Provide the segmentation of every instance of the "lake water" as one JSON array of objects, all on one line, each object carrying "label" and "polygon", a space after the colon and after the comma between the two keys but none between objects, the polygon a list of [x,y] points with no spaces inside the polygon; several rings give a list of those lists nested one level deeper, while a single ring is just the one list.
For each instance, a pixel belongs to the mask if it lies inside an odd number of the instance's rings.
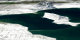
[{"label": "lake water", "polygon": [[51,20],[46,18],[42,18],[42,17],[44,14],[46,12],[58,14],[60,15],[69,17],[70,20],[71,18],[70,22],[80,22],[80,9],[78,8],[68,8],[66,9],[56,9],[48,10],[40,11],[36,12],[39,14],[32,14],[34,13],[30,14],[24,14],[10,15],[0,16],[0,21],[3,22],[13,23],[17,23],[22,25],[28,27],[30,32],[32,32],[34,34],[40,34],[51,37],[56,38],[58,40],[80,40],[80,35],[79,37],[80,33],[80,29],[79,25],[75,27],[73,27],[69,25],[60,25],[53,23],[51,23],[55,20]]}]

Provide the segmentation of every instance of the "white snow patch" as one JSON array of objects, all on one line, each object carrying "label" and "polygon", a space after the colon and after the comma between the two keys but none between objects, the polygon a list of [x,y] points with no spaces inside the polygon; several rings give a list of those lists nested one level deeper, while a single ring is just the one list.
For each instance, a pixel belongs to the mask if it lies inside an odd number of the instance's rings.
[{"label": "white snow patch", "polygon": [[55,20],[51,23],[62,24],[74,26],[77,26],[79,24],[80,24],[80,23],[78,23],[69,22],[70,19],[69,18],[65,16],[61,16],[57,14],[51,13],[45,13],[43,17],[43,18],[47,18],[53,20]]},{"label": "white snow patch", "polygon": [[[53,8],[47,8],[47,6],[43,6],[39,7],[37,4],[37,3],[33,4],[1,4],[0,7],[0,15],[6,15],[17,14],[21,14],[30,13],[34,13],[38,11],[43,10],[51,9]],[[57,8],[80,8],[80,4],[78,3],[63,3],[59,5],[57,4],[53,4],[53,7],[56,7],[53,9]]]},{"label": "white snow patch", "polygon": [[80,3],[63,3],[59,5],[54,4],[53,3],[54,7],[59,8],[80,8]]},{"label": "white snow patch", "polygon": [[0,11],[0,15],[7,15],[18,14],[23,14],[32,13],[36,14],[34,13],[36,12],[28,9],[14,9],[10,10]]},{"label": "white snow patch", "polygon": [[15,24],[7,23],[0,23],[0,40],[56,40],[56,38],[53,38],[41,35],[36,35],[35,33],[35,35],[28,31],[28,27],[23,26],[19,24]]},{"label": "white snow patch", "polygon": [[[29,4],[27,4],[25,5],[25,4],[11,4],[11,5],[7,4],[6,5],[4,4],[3,5],[0,5],[1,8],[0,8],[0,15],[12,15],[12,14],[27,14],[27,13],[34,13],[35,14],[35,12],[37,12],[37,10],[33,10],[31,9],[31,6],[28,6]],[[26,6],[27,5],[27,7]],[[31,4],[32,5],[32,4]],[[28,8],[29,7],[29,8]]]},{"label": "white snow patch", "polygon": [[[53,4],[53,7],[56,7],[54,8],[53,9],[57,8],[80,8],[80,3],[59,3],[61,4],[56,3],[58,4]],[[45,10],[51,9],[53,8],[46,8],[48,7],[46,6],[40,6],[36,4],[29,4],[21,7],[23,8],[32,9],[36,9],[38,11],[43,10]],[[40,10],[38,10],[38,9],[39,9]]]}]

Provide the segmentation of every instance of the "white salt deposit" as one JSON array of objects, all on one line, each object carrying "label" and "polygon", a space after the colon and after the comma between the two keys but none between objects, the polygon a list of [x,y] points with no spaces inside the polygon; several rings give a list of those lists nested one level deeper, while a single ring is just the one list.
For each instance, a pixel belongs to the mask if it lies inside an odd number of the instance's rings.
[{"label": "white salt deposit", "polygon": [[35,33],[35,35],[28,31],[28,27],[23,26],[19,24],[15,24],[7,23],[0,23],[0,40],[56,40],[56,38],[53,38],[41,35],[36,35]]},{"label": "white salt deposit", "polygon": [[51,13],[45,13],[43,17],[43,18],[47,18],[53,20],[55,20],[51,23],[62,24],[74,26],[77,26],[79,24],[80,24],[80,23],[78,23],[69,22],[70,19],[69,18],[65,16],[61,16],[57,14]]}]

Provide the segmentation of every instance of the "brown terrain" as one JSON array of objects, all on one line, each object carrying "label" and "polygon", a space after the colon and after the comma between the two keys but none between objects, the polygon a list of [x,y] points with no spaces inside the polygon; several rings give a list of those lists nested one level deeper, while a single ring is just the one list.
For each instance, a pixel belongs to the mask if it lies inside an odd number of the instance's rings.
[{"label": "brown terrain", "polygon": [[[21,4],[22,3],[26,4],[33,3],[37,3],[41,1],[23,1],[21,2],[0,2],[0,4]],[[71,1],[48,1],[51,2],[62,3],[69,3]],[[78,0],[71,0],[75,2],[78,1],[80,0]]]}]

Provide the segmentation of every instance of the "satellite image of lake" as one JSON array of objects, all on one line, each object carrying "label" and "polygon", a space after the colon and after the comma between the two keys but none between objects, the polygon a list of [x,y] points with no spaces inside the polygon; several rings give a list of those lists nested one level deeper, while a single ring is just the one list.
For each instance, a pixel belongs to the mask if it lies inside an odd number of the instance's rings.
[{"label": "satellite image of lake", "polygon": [[[37,34],[44,35],[49,37],[56,38],[56,40],[80,40],[80,25],[78,24],[77,26],[73,26],[64,24],[57,24],[52,22],[56,20],[52,20],[47,18],[43,18],[43,17],[47,11],[47,13],[50,13],[62,16],[67,16],[70,20],[69,21],[69,22],[80,23],[80,8],[62,8],[58,9],[55,7],[57,9],[51,9],[53,8],[49,9],[43,10],[40,9],[39,11],[32,13],[24,13],[22,12],[24,11],[19,11],[23,13],[23,14],[16,14],[8,15],[4,15],[0,14],[0,22],[5,23],[19,24],[23,26],[28,27],[28,30],[33,34]],[[9,10],[10,9],[6,10],[9,11]],[[15,13],[17,13],[16,11]],[[59,19],[61,19],[60,17]],[[0,5],[1,5],[1,4],[0,3]],[[1,12],[1,11],[0,10],[0,12]],[[5,13],[6,13],[6,12],[5,11]],[[10,11],[10,13],[11,13],[11,12]],[[36,13],[37,13],[37,14],[36,15]],[[56,16],[55,15],[55,17],[56,17]],[[62,18],[63,18],[64,17],[62,17]],[[61,20],[61,22],[62,22],[62,21]]]}]

